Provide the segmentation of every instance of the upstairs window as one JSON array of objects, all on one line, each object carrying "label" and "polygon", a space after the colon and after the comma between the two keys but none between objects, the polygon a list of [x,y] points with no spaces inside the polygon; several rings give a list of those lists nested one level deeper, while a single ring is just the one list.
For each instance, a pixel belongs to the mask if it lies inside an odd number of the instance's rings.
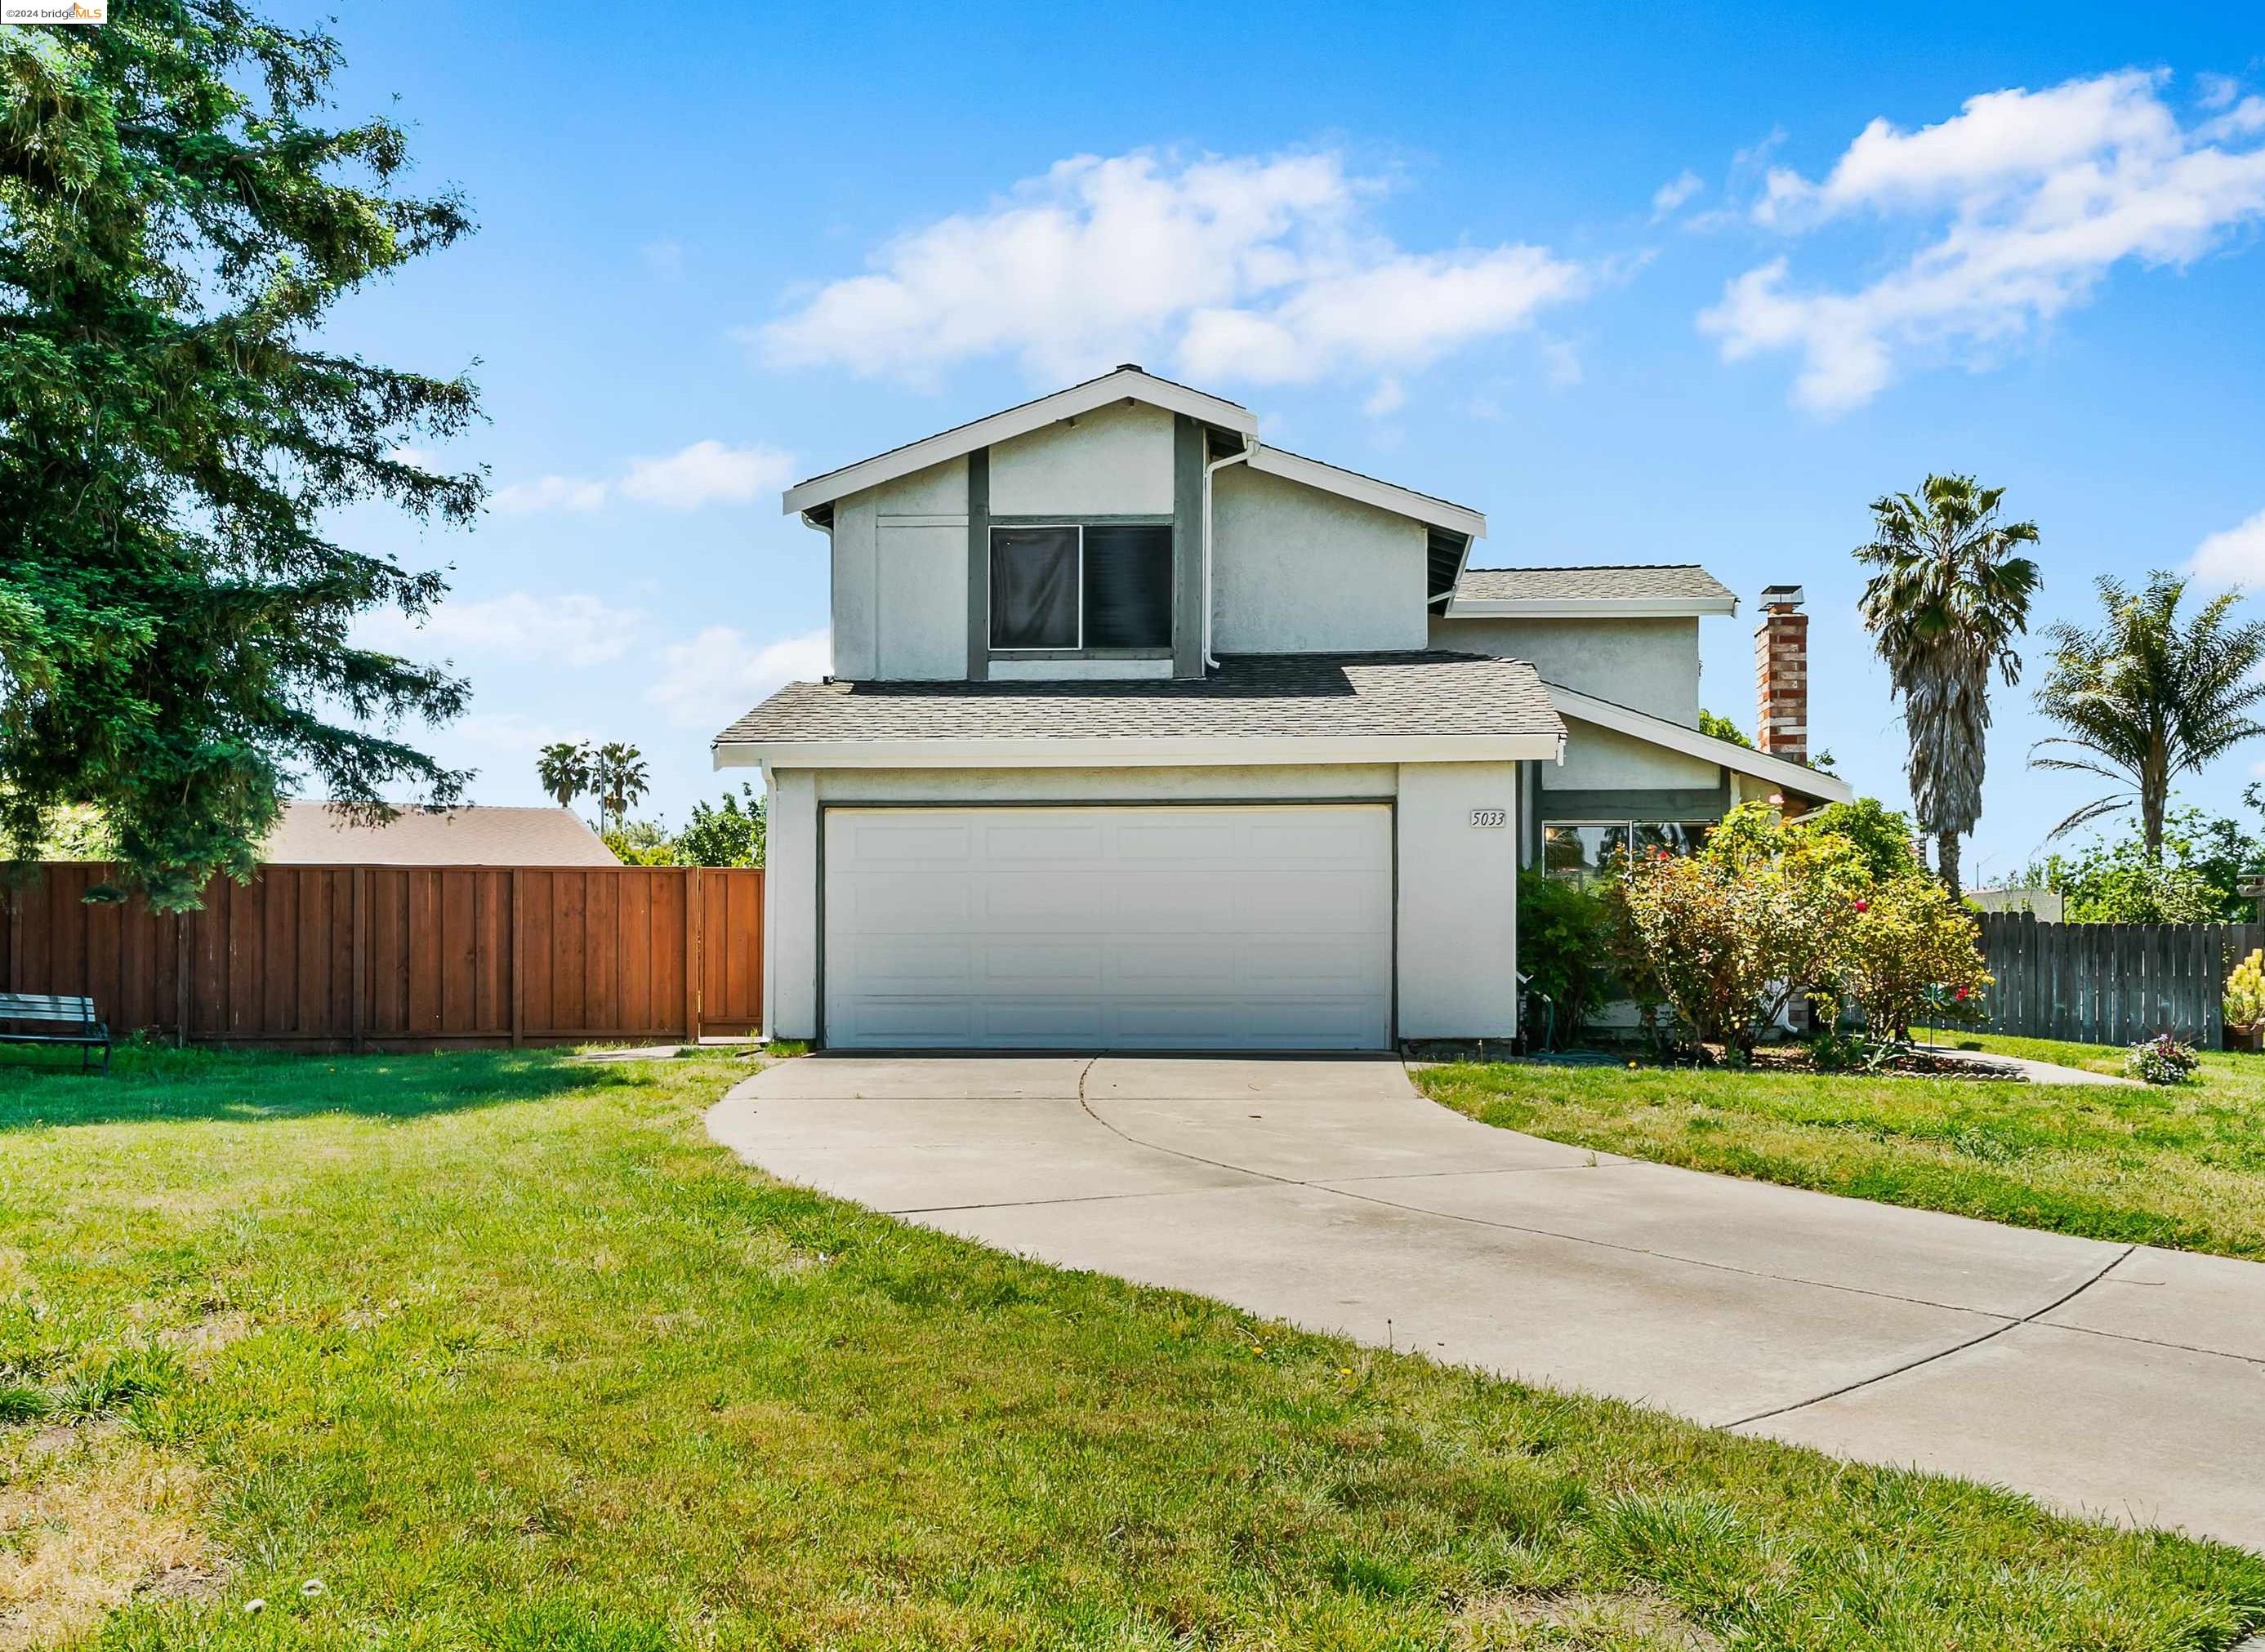
[{"label": "upstairs window", "polygon": [[994,528],[991,539],[991,647],[1002,651],[1163,650],[1171,647],[1173,609],[1172,529],[1162,524],[1097,524]]}]

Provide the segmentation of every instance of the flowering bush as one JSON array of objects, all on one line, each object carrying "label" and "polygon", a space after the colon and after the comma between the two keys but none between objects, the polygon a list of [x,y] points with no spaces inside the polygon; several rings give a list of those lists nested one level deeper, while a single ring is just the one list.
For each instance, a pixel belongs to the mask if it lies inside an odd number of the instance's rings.
[{"label": "flowering bush", "polygon": [[2152,1085],[2172,1085],[2187,1082],[2200,1062],[2196,1052],[2167,1032],[2134,1045],[2125,1059],[2125,1073]]},{"label": "flowering bush", "polygon": [[2247,1037],[2265,1023],[2265,949],[2252,951],[2230,974],[2224,990],[2223,1009],[2225,1023],[2229,1030]]},{"label": "flowering bush", "polygon": [[1912,1020],[1931,1004],[1978,1008],[1980,993],[1990,984],[1970,915],[1914,862],[1877,855],[1829,824],[1788,822],[1780,811],[1758,803],[1732,810],[1698,855],[1681,860],[1656,855],[1629,867],[1620,896],[1630,941],[1644,958],[1650,978],[1693,1037],[1744,1052],[1788,1005],[1804,997],[1822,1006],[1824,1024],[1833,1025],[1843,1000],[1854,1001],[1875,1037],[1906,1037]]},{"label": "flowering bush", "polygon": [[1876,1037],[1907,1037],[1912,1022],[1922,1014],[1973,1020],[1978,1014],[1981,991],[1992,982],[1977,947],[1976,921],[1938,881],[1916,871],[1883,882],[1858,901],[1859,914],[1838,970],[1836,983],[1861,1012],[1867,1026]]}]

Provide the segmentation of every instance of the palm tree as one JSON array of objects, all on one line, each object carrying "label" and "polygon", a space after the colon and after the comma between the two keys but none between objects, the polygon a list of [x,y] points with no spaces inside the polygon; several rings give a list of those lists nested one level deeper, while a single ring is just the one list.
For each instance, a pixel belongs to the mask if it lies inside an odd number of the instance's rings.
[{"label": "palm tree", "polygon": [[1860,563],[1875,570],[1860,600],[1860,614],[1890,672],[1892,688],[1903,699],[1909,749],[1907,769],[1919,831],[1938,839],[1938,874],[1954,895],[1960,890],[1959,841],[1979,819],[1990,715],[1987,689],[1993,668],[2009,687],[2019,680],[2021,660],[2014,641],[2025,631],[2028,605],[2042,576],[2033,559],[2011,553],[2040,537],[2033,522],[2000,523],[2001,489],[1982,489],[1971,477],[1929,475],[1917,494],[1891,495],[1874,502],[1875,538],[1854,552]]},{"label": "palm tree", "polygon": [[2247,714],[2265,698],[2258,672],[2265,661],[2265,622],[2228,623],[2238,596],[2230,593],[2210,600],[2182,628],[2177,612],[2188,582],[2159,570],[2136,595],[2110,576],[2095,581],[2107,618],[2096,631],[2059,622],[2046,634],[2054,649],[2049,673],[2037,695],[2040,710],[2069,731],[2032,747],[2031,767],[2090,773],[2117,782],[2118,790],[2080,806],[2054,827],[2051,836],[2137,804],[2148,860],[2160,863],[2167,804],[2175,778],[2198,770],[2240,742],[2265,733],[2265,725]]},{"label": "palm tree", "polygon": [[601,799],[601,828],[607,817],[617,826],[625,817],[628,810],[647,792],[648,770],[638,748],[630,743],[610,742],[597,749],[593,767],[593,783]]},{"label": "palm tree", "polygon": [[563,809],[571,807],[575,799],[591,789],[593,780],[591,751],[586,743],[561,741],[543,746],[538,753],[537,766],[539,782]]}]

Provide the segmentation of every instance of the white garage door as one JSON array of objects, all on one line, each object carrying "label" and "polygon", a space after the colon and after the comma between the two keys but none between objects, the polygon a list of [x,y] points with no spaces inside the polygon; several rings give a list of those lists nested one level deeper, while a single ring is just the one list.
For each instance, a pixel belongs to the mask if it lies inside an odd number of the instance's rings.
[{"label": "white garage door", "polygon": [[1389,1044],[1392,956],[1391,815],[1385,804],[1252,807],[1100,807],[827,810],[825,833],[825,1041],[840,1047],[1382,1048]]}]

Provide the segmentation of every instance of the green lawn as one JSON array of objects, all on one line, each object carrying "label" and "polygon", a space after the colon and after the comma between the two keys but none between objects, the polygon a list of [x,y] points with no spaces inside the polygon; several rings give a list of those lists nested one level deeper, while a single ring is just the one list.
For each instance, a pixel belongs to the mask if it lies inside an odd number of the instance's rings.
[{"label": "green lawn", "polygon": [[2014,1496],[1712,1433],[1638,1408],[1549,1394],[1265,1324],[1197,1299],[1026,1263],[766,1181],[706,1142],[700,1113],[743,1068],[725,1059],[598,1067],[536,1052],[310,1059],[127,1052],[106,1082],[30,1054],[0,1059],[0,1644],[91,1636],[113,1648],[304,1647],[642,1652],[664,1647],[1760,1648],[2220,1648],[2265,1619],[2265,1558],[2052,1517]]},{"label": "green lawn", "polygon": [[[1591,1148],[1817,1190],[2098,1238],[2265,1259],[2265,1056],[2212,1053],[2190,1086],[2155,1088],[1661,1069],[1463,1064],[1433,1068],[1417,1078],[1425,1093],[1484,1122]],[[2120,1071],[2123,1050],[1985,1036],[1945,1035],[1979,1047],[2108,1072]]]}]

